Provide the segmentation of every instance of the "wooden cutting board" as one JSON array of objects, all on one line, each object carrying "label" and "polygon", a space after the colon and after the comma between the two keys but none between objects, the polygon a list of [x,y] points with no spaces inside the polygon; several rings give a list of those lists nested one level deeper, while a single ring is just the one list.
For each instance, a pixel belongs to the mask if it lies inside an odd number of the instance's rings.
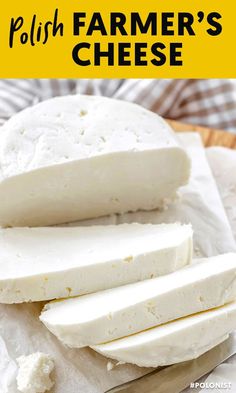
[{"label": "wooden cutting board", "polygon": [[202,135],[203,142],[206,147],[213,146],[222,146],[227,147],[232,149],[236,149],[236,134],[226,131],[210,128],[194,125],[181,123],[176,121],[171,120],[167,120],[167,121],[175,131],[180,132],[186,132],[193,131],[198,132]]}]

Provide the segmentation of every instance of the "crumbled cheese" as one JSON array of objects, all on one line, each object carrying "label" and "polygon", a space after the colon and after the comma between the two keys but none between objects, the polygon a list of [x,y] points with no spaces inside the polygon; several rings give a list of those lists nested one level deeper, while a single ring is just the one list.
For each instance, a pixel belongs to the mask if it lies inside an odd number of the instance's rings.
[{"label": "crumbled cheese", "polygon": [[54,363],[52,359],[49,355],[40,352],[36,352],[27,356],[22,356],[17,359],[19,365],[19,369],[17,377],[17,387],[20,392],[25,393],[43,393],[51,389],[54,383],[50,378],[50,374],[54,367]]},{"label": "crumbled cheese", "polygon": [[115,366],[115,364],[109,361],[107,364],[107,371],[111,371]]}]

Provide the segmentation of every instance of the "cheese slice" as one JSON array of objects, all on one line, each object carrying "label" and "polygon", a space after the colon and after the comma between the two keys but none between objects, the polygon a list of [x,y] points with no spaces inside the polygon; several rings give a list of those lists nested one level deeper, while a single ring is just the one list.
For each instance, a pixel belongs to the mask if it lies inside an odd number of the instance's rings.
[{"label": "cheese slice", "polygon": [[141,367],[155,367],[168,365],[196,358],[220,343],[227,338],[229,334],[236,328],[236,303],[234,302],[225,306],[177,320],[121,339],[92,347],[96,351],[108,357],[119,361],[136,364]]},{"label": "cheese slice", "polygon": [[97,291],[166,274],[176,270],[191,262],[192,254],[192,230],[190,225],[182,225],[177,223],[156,225],[148,224],[128,224],[101,226],[82,227],[9,228],[0,230],[0,303],[14,303],[43,300],[79,295]]},{"label": "cheese slice", "polygon": [[190,170],[190,161],[185,151],[180,145],[176,136],[165,121],[157,115],[135,104],[103,97],[77,95],[54,98],[27,109],[15,115],[1,128],[0,141],[0,226],[40,226],[57,224],[122,212],[153,209],[163,204],[163,199],[174,197],[176,190],[188,181]]},{"label": "cheese slice", "polygon": [[41,315],[40,319],[61,341],[71,347],[80,347],[102,343],[133,334],[152,327],[192,314],[226,304],[236,298],[236,254],[231,253],[201,260],[196,263],[173,273],[160,277],[92,294],[70,299],[49,303]]}]

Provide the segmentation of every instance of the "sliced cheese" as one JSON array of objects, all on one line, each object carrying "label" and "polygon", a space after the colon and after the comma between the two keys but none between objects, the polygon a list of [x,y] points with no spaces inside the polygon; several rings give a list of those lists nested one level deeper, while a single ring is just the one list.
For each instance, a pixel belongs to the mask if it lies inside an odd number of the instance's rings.
[{"label": "sliced cheese", "polygon": [[229,334],[236,328],[236,303],[235,302],[225,306],[177,320],[118,340],[99,345],[93,346],[94,350],[108,357],[119,361],[136,364],[141,367],[155,367],[168,365],[196,358],[220,343],[227,338]]},{"label": "sliced cheese", "polygon": [[43,300],[79,295],[97,291],[166,274],[176,270],[191,262],[192,252],[192,230],[190,225],[182,225],[177,223],[156,225],[148,224],[130,224],[84,227],[46,228],[12,228],[0,230],[0,303],[14,303]]},{"label": "sliced cheese", "polygon": [[0,226],[43,226],[96,217],[114,213],[141,210],[151,210],[163,204],[163,198],[172,198],[179,187],[188,181],[190,170],[190,160],[168,124],[157,115],[137,105],[123,101],[101,97],[77,95],[54,98],[27,109],[15,115],[2,127],[0,137]]},{"label": "sliced cheese", "polygon": [[185,316],[216,307],[236,299],[236,254],[231,253],[207,259],[203,259],[194,264],[168,275],[96,293],[75,298],[49,303],[41,315],[41,321],[63,342],[72,347],[80,347],[103,343],[141,331]]}]

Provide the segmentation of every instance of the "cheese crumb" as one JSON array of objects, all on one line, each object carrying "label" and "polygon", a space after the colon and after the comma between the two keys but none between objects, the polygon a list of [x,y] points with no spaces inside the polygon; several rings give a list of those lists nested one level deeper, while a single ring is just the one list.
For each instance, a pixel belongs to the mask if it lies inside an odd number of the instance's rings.
[{"label": "cheese crumb", "polygon": [[127,363],[123,361],[119,361],[115,363],[115,364],[110,361],[107,363],[107,371],[110,371],[116,367],[120,365],[126,364]]},{"label": "cheese crumb", "polygon": [[54,363],[50,355],[38,352],[26,356],[22,356],[17,359],[19,365],[19,369],[17,377],[17,387],[20,392],[25,393],[43,393],[51,389],[54,383],[50,378],[50,374],[54,367]]},{"label": "cheese crumb", "polygon": [[124,361],[118,361],[116,364],[116,366],[123,365],[127,363]]},{"label": "cheese crumb", "polygon": [[107,371],[111,371],[115,366],[112,362],[109,361],[107,364]]}]

